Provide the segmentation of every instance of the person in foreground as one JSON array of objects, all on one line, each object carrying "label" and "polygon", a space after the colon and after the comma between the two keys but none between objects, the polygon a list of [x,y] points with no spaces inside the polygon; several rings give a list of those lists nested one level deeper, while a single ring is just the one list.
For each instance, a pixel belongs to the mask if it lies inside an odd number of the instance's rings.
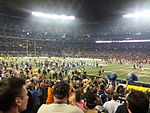
[{"label": "person in foreground", "polygon": [[26,109],[27,108],[28,98],[29,98],[27,94],[28,93],[26,88],[25,85],[25,81],[19,78],[14,77],[12,78],[6,78],[0,81],[0,113],[20,113]]},{"label": "person in foreground", "polygon": [[54,103],[46,105],[47,104],[44,104],[39,108],[38,113],[83,113],[83,111],[79,108],[76,106],[68,105],[69,95],[69,84],[66,83],[62,81],[61,82],[57,82],[54,86],[53,91],[54,99]]},{"label": "person in foreground", "polygon": [[148,112],[149,104],[149,100],[147,96],[143,92],[137,91],[131,91],[127,96],[126,100],[128,111],[130,113],[147,113]]}]

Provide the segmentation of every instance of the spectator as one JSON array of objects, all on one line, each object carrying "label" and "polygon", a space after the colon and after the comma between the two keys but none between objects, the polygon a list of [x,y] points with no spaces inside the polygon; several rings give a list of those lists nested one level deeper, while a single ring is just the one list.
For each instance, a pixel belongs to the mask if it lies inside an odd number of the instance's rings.
[{"label": "spectator", "polygon": [[127,107],[126,103],[121,104],[123,105],[118,106],[118,107],[115,113],[129,113]]},{"label": "spectator", "polygon": [[108,112],[105,108],[104,110],[103,104],[101,98],[97,98],[97,104],[95,108],[97,110],[100,112],[108,113]]},{"label": "spectator", "polygon": [[29,99],[28,100],[27,109],[24,111],[20,113],[34,113],[34,109],[35,111],[34,107],[35,109],[34,100],[33,101],[34,97],[32,94],[32,85],[30,80],[28,78],[26,81],[26,85],[28,92]]},{"label": "spectator", "polygon": [[[148,96],[150,102],[150,92],[146,92],[147,97]],[[148,113],[150,113],[150,103],[149,106]]]},{"label": "spectator", "polygon": [[102,103],[105,103],[108,99],[107,94],[105,92],[105,86],[102,82],[100,85],[100,89],[97,93],[98,97],[100,97],[102,99]]},{"label": "spectator", "polygon": [[92,92],[87,92],[85,95],[85,100],[84,98],[85,103],[85,107],[86,109],[85,113],[102,113],[96,109],[95,108],[97,104],[96,97],[96,95]]},{"label": "spectator", "polygon": [[117,103],[118,95],[115,91],[112,96],[112,100],[110,101],[105,102],[103,106],[104,106],[105,109],[110,113],[115,113],[116,110],[120,104],[118,101]]},{"label": "spectator", "polygon": [[46,104],[50,104],[54,102],[54,99],[52,91],[53,82],[51,82],[50,85],[47,90],[47,95]]},{"label": "spectator", "polygon": [[37,112],[41,104],[40,97],[42,94],[42,90],[40,88],[39,83],[37,83],[34,88],[31,92],[31,93],[34,98],[33,97],[33,102],[35,106],[35,108],[34,111],[35,109],[34,113],[38,113]]},{"label": "spectator", "polygon": [[149,104],[149,100],[147,96],[142,92],[138,91],[131,91],[127,96],[126,102],[127,100],[127,106],[129,113],[147,113],[148,112]]},{"label": "spectator", "polygon": [[78,107],[81,109],[83,110],[81,111],[85,111],[84,104],[82,100],[82,96],[83,96],[80,89],[78,89],[75,91],[74,92],[71,96],[69,100],[70,104]]},{"label": "spectator", "polygon": [[25,85],[25,81],[19,78],[18,78],[12,77],[14,78],[8,78],[4,79],[1,81],[0,82],[0,113],[20,113],[26,109],[27,108],[28,98],[29,98],[27,94],[28,93],[26,88]]},{"label": "spectator", "polygon": [[118,102],[122,103],[126,102],[125,101],[126,90],[123,85],[119,85],[117,88],[117,90],[116,90],[118,94]]},{"label": "spectator", "polygon": [[67,83],[60,81],[62,82],[57,82],[54,87],[53,91],[54,97],[54,103],[47,105],[42,105],[38,111],[38,113],[59,113],[57,112],[62,113],[83,113],[81,109],[76,106],[68,105],[67,105],[69,97],[69,85]]}]

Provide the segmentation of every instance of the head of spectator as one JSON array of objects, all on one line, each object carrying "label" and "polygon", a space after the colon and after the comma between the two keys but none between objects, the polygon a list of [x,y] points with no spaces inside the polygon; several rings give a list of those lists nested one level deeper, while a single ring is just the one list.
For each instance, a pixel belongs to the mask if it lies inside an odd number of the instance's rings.
[{"label": "head of spectator", "polygon": [[106,93],[111,95],[112,93],[113,95],[113,89],[112,88],[108,88],[104,91],[106,91]]},{"label": "head of spectator", "polygon": [[147,96],[143,92],[137,91],[131,91],[127,96],[126,100],[127,102],[127,106],[129,113],[147,113],[149,106],[149,100]]},{"label": "head of spectator", "polygon": [[112,99],[116,101],[117,101],[118,97],[118,93],[117,92],[113,92]]},{"label": "head of spectator", "polygon": [[97,103],[96,95],[92,92],[87,92],[84,97],[85,107],[87,109],[94,109],[96,107]]},{"label": "head of spectator", "polygon": [[12,78],[6,78],[1,81],[0,82],[0,111],[3,113],[19,113],[23,111],[27,108],[28,98],[29,98],[27,94],[28,93],[25,85],[25,81],[19,78],[14,77]]},{"label": "head of spectator", "polygon": [[69,84],[63,81],[59,81],[61,82],[56,82],[56,83],[53,88],[54,102],[57,103],[67,103],[68,102],[69,94]]},{"label": "head of spectator", "polygon": [[100,85],[100,90],[105,90],[105,86],[102,82]]},{"label": "head of spectator", "polygon": [[119,85],[117,88],[117,93],[120,95],[124,96],[125,94],[125,89],[123,85]]}]

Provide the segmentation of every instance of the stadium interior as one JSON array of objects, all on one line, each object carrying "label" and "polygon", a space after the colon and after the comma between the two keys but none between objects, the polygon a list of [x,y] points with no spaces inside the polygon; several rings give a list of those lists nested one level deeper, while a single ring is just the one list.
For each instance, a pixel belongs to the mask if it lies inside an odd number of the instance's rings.
[{"label": "stadium interior", "polygon": [[[136,90],[148,93],[150,92],[150,21],[150,0],[0,0],[0,81],[4,78],[17,76],[34,83],[35,87],[39,83],[45,84],[49,82],[55,82],[59,79],[60,80],[65,79],[70,80],[74,80],[75,85],[82,85],[80,83],[85,77],[91,87],[90,90],[94,92],[92,88],[94,88],[99,85],[100,86],[99,82],[103,83],[107,86],[111,82],[113,88],[118,83],[127,87],[129,91]],[[82,83],[83,87],[86,84]]]}]

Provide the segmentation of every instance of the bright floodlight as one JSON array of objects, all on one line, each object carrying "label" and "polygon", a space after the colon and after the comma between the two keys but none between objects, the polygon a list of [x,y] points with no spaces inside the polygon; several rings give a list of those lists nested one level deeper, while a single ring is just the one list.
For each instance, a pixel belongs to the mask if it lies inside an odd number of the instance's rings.
[{"label": "bright floodlight", "polygon": [[40,12],[32,12],[33,17],[34,16],[46,18],[50,19],[54,19],[67,20],[74,20],[76,18],[73,16],[60,15],[52,14],[48,14]]},{"label": "bright floodlight", "polygon": [[96,41],[96,43],[127,43],[136,42],[134,43],[141,42],[150,42],[150,40],[125,40],[117,41],[119,40],[115,41],[116,40],[112,41]]},{"label": "bright floodlight", "polygon": [[138,17],[150,18],[150,10],[144,10],[146,11],[137,12],[124,15],[123,14],[123,18],[140,18]]}]

